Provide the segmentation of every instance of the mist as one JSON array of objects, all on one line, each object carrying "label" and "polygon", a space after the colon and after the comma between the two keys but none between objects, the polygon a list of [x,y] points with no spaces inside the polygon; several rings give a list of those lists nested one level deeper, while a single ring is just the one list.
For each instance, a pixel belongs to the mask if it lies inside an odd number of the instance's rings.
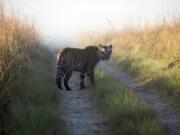
[{"label": "mist", "polygon": [[180,14],[180,0],[150,0],[129,0],[125,1],[121,0],[90,0],[92,1],[84,0],[37,0],[15,0],[8,0],[7,3],[12,7],[20,7],[20,10],[24,12],[31,18],[33,19],[42,35],[44,42],[53,43],[57,45],[61,43],[70,45],[73,42],[77,40],[85,34],[110,32],[116,30],[122,29],[128,27],[138,27],[140,28],[146,25],[151,25],[161,23],[166,17],[166,22],[172,19]]}]

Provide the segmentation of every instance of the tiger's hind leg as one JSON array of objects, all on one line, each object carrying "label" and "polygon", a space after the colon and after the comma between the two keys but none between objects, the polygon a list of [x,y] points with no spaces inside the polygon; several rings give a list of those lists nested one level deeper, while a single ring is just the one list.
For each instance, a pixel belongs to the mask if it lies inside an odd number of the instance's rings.
[{"label": "tiger's hind leg", "polygon": [[72,75],[72,72],[70,72],[66,74],[64,80],[64,85],[67,91],[70,91],[71,89],[68,84],[68,82]]},{"label": "tiger's hind leg", "polygon": [[64,72],[60,66],[57,66],[57,70],[56,79],[56,83],[59,89],[63,90],[62,83],[61,82],[64,76]]},{"label": "tiger's hind leg", "polygon": [[80,89],[82,89],[86,88],[85,83],[85,73],[82,72],[80,75],[81,82],[80,83]]}]

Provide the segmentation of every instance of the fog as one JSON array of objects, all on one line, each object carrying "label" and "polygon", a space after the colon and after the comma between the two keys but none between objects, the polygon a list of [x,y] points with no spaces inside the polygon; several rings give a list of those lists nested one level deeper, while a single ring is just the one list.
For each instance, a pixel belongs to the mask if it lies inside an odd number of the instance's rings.
[{"label": "fog", "polygon": [[7,0],[7,2],[12,3],[8,6],[17,6],[30,17],[34,20],[43,37],[44,41],[52,42],[56,43],[62,41],[71,42],[76,40],[85,34],[88,34],[93,32],[98,33],[106,32],[120,29],[131,26],[138,27],[142,27],[146,24],[156,24],[162,21],[164,17],[170,19],[175,16],[179,15],[180,9],[180,0],[118,0],[15,0]]}]

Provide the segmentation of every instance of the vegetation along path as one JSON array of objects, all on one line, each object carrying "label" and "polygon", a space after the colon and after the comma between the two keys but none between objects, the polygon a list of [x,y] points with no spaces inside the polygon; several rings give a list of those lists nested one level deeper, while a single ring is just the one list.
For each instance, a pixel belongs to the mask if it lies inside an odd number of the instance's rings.
[{"label": "vegetation along path", "polygon": [[120,71],[115,67],[107,63],[103,62],[99,64],[101,68],[108,72],[108,74],[116,80],[119,81],[124,84],[133,91],[138,98],[146,102],[146,103],[151,105],[159,116],[160,119],[165,126],[166,127],[167,127],[171,135],[180,135],[180,114],[171,108],[169,104],[166,101],[162,100],[155,95],[149,92],[145,91],[145,87],[144,89],[143,86],[135,82],[131,77],[124,73],[123,73]]},{"label": "vegetation along path", "polygon": [[80,80],[79,79],[79,75],[78,73],[74,73],[69,82],[70,85],[72,89],[72,91],[65,91],[67,90],[60,91],[61,96],[62,94],[62,98],[61,102],[63,105],[64,115],[64,119],[66,123],[68,131],[69,130],[70,130],[70,134],[77,135],[109,135],[108,125],[107,124],[105,114],[104,114],[99,110],[95,100],[95,98],[93,98],[92,91],[92,89],[86,89],[80,90],[79,87]]}]

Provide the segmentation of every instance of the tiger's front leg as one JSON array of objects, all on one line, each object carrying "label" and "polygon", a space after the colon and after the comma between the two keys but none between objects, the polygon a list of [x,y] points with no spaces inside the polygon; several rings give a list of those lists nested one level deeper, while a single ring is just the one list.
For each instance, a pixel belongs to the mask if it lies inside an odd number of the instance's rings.
[{"label": "tiger's front leg", "polygon": [[93,70],[91,71],[90,72],[90,81],[92,85],[95,85],[94,72],[94,70]]}]

